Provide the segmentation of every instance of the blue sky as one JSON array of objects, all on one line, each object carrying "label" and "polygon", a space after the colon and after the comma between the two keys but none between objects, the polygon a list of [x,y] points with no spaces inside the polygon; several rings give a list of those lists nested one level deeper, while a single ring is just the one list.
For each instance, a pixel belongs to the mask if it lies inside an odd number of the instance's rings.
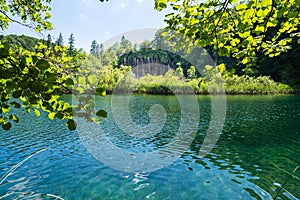
[{"label": "blue sky", "polygon": [[[166,26],[164,21],[164,17],[167,11],[163,11],[161,12],[154,10],[154,0],[110,0],[107,2],[102,3],[98,0],[52,0],[51,7],[52,20],[54,27],[53,31],[42,33],[46,36],[49,32],[55,40],[61,31],[63,35],[64,41],[66,45],[69,36],[72,32],[75,37],[75,45],[79,48],[83,48],[87,51],[89,51],[92,40],[95,39],[100,43],[109,39],[116,35],[129,31],[142,28],[158,28]],[[20,35],[22,34],[37,37],[41,37],[33,31],[18,25],[11,25],[9,29],[3,32],[5,34],[16,34]]]}]

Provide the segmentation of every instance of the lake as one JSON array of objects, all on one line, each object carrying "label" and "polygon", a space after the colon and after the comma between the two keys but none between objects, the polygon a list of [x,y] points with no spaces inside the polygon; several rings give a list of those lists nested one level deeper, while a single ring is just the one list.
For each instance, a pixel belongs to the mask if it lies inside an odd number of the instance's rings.
[{"label": "lake", "polygon": [[[105,162],[110,159],[126,167],[126,160],[117,151],[103,150],[100,155],[106,155],[107,160],[103,162],[92,155],[81,137],[85,134],[93,137],[95,125],[84,127],[76,131],[69,131],[61,121],[48,119],[45,113],[38,118],[34,114],[26,115],[19,111],[20,123],[16,124],[8,131],[1,130],[0,151],[0,199],[154,199],[251,199],[270,199],[274,198],[282,185],[286,183],[279,193],[277,199],[300,199],[300,168],[293,175],[289,175],[300,163],[300,96],[227,96],[225,122],[222,132],[212,150],[204,157],[199,156],[199,151],[209,128],[212,117],[211,100],[209,96],[197,96],[198,105],[194,108],[200,108],[200,119],[194,122],[192,118],[183,123],[196,125],[195,135],[181,155],[168,165],[155,170],[131,172],[124,170],[118,170]],[[140,127],[144,127],[152,121],[148,114],[151,106],[155,104],[162,105],[167,115],[156,115],[161,118],[165,117],[165,123],[161,123],[159,133],[142,138],[137,138],[125,133],[114,120],[113,113],[110,108],[111,96],[102,97],[96,97],[97,108],[102,108],[108,112],[108,118],[102,120],[99,126],[113,145],[128,152],[143,154],[163,149],[175,138],[181,124],[180,120],[182,113],[176,96],[136,95],[131,97],[127,96],[118,96],[119,100],[129,98],[129,110],[132,121]],[[124,127],[134,132],[135,127],[128,126]],[[160,112],[161,107],[157,107],[156,112]],[[66,100],[70,100],[70,96],[65,96]]]}]

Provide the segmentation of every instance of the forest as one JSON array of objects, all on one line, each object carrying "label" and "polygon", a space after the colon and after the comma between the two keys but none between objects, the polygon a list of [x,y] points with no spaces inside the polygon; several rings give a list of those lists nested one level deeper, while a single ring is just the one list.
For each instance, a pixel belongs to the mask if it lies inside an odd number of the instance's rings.
[{"label": "forest", "polygon": [[[275,65],[279,70],[275,70],[267,64],[274,65],[274,59],[266,56],[262,57],[255,65],[255,68],[247,69],[245,65],[240,64],[240,60],[233,58],[223,56],[218,58],[217,67],[213,68],[208,66],[204,66],[205,61],[201,58],[197,60],[197,65],[202,66],[203,70],[203,75],[197,71],[195,67],[182,56],[179,56],[182,49],[175,51],[168,51],[164,49],[174,48],[174,43],[170,42],[162,36],[163,30],[159,30],[156,35],[153,41],[145,41],[140,44],[134,44],[123,36],[120,40],[105,50],[103,44],[98,44],[96,40],[91,41],[90,52],[84,52],[84,50],[75,48],[75,37],[72,33],[68,39],[68,43],[64,45],[61,33],[56,41],[52,41],[51,35],[48,35],[47,40],[42,40],[22,35],[23,36],[12,35],[0,36],[1,40],[13,46],[19,46],[31,52],[35,52],[39,43],[43,44],[54,52],[56,46],[65,47],[65,54],[71,57],[77,59],[76,63],[81,63],[81,67],[96,74],[98,81],[95,87],[104,90],[109,94],[114,90],[119,82],[126,76],[126,80],[131,84],[127,86],[136,92],[134,93],[163,94],[172,94],[173,92],[167,89],[170,87],[176,87],[176,91],[183,94],[188,91],[184,88],[192,87],[195,94],[217,94],[222,92],[217,90],[217,85],[213,86],[217,79],[212,78],[214,74],[220,73],[224,82],[225,92],[228,94],[282,94],[297,93],[299,82],[298,76],[297,60],[300,56],[297,53],[297,47],[291,51],[286,52],[277,58],[287,65],[286,68],[276,63]],[[214,56],[209,47],[201,53],[205,53],[212,57]],[[158,73],[147,71],[143,68],[147,68],[148,64],[157,69],[152,69]],[[206,83],[216,88],[209,92]],[[70,93],[71,91],[64,87],[62,93]],[[136,71],[139,64],[142,68],[139,72]],[[165,71],[157,71],[165,65]],[[258,62],[265,62],[262,66]],[[64,70],[71,70],[67,68]]]}]

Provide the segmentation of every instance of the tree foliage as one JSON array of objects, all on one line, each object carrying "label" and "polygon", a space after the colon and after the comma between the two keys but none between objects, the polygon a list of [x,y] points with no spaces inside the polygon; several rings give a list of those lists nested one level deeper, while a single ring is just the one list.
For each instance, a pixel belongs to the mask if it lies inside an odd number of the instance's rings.
[{"label": "tree foliage", "polygon": [[[194,76],[195,68],[192,65],[188,70],[189,74],[188,77],[183,77],[182,68],[179,67],[175,70],[170,68],[164,75],[155,75],[147,74],[137,79],[132,71],[130,67],[123,66],[119,68],[115,68],[112,66],[105,66],[99,69],[97,74],[100,78],[98,84],[99,88],[107,90],[108,94],[114,91],[114,93],[126,93],[134,91],[135,93],[150,94],[174,94],[174,92],[182,94],[188,94],[193,91],[196,94],[223,94],[225,89],[226,94],[288,94],[293,92],[293,89],[288,85],[276,82],[267,76],[252,77],[247,75],[239,76],[226,70],[225,65],[221,64],[214,68],[210,66],[206,66],[202,72],[204,77]],[[224,85],[224,89],[220,87],[220,80],[222,80],[222,84]],[[221,74],[222,79],[219,78]]]},{"label": "tree foliage", "polygon": [[[299,43],[300,31],[299,33],[300,7],[300,0],[294,0],[290,1],[286,0],[250,0],[246,1],[228,0],[219,1],[215,0],[208,0],[204,2],[192,0],[156,0],[155,6],[158,11],[166,8],[169,4],[173,11],[165,17],[169,28],[183,34],[192,39],[194,43],[200,44],[202,46],[213,46],[214,51],[219,55],[232,56],[241,60],[241,64],[252,65],[257,58],[258,54],[262,53],[271,57],[275,57],[291,48],[291,44],[295,39]],[[182,41],[182,45],[194,45],[184,43],[187,41]]]},{"label": "tree foliage", "polygon": [[0,39],[1,41],[5,41],[11,45],[18,45],[24,47],[22,48],[33,52],[35,51],[35,46],[39,44],[38,43],[42,41],[36,38],[28,36],[22,35],[19,36],[15,35],[10,35],[2,36],[1,34]]},{"label": "tree foliage", "polygon": [[[27,113],[32,112],[37,116],[41,116],[41,111],[47,112],[50,119],[58,118],[66,121],[67,127],[71,130],[75,129],[76,125],[72,118],[74,111],[79,111],[86,110],[85,118],[90,120],[90,115],[96,112],[90,108],[82,107],[81,104],[76,107],[69,105],[69,103],[60,100],[60,95],[73,89],[75,94],[83,94],[82,85],[78,84],[78,78],[74,82],[73,77],[80,72],[79,67],[85,58],[85,54],[74,49],[72,56],[68,56],[68,48],[63,46],[63,39],[61,33],[54,46],[49,44],[51,39],[48,36],[48,42],[40,42],[31,45],[35,48],[27,50],[23,48],[28,48],[29,42],[25,45],[21,42],[10,42],[3,40],[0,41],[0,123],[3,129],[7,130],[11,128],[13,122],[18,123],[19,121],[18,117],[13,109],[22,109]],[[0,0],[0,28],[3,30],[7,29],[11,23],[16,23],[31,28],[38,32],[52,29],[52,25],[49,20],[51,16],[49,12],[50,10],[49,4],[52,0],[36,0],[32,1],[6,0]],[[91,77],[87,77],[90,83],[92,81]],[[104,116],[102,111],[99,116]],[[85,87],[90,87],[87,83]]]},{"label": "tree foliage", "polygon": [[[69,104],[59,100],[62,90],[68,86],[70,77],[64,72],[68,66],[71,66],[72,58],[70,58],[63,52],[67,51],[62,47],[56,46],[55,51],[61,53],[59,58],[56,53],[51,50],[47,49],[47,46],[41,43],[37,47],[37,52],[32,52],[25,50],[19,46],[11,46],[5,42],[0,42],[0,49],[1,54],[0,61],[0,69],[1,73],[0,77],[1,83],[0,88],[1,92],[0,111],[0,122],[5,130],[6,129],[11,126],[12,121],[17,122],[19,121],[17,116],[12,111],[11,107],[24,109],[28,113],[32,111],[39,117],[41,110],[49,112],[49,118],[57,117],[61,119],[71,119],[72,110]],[[57,67],[62,64],[65,68]]]},{"label": "tree foliage", "polygon": [[52,38],[50,34],[48,34],[47,37],[47,42],[46,42],[48,47],[50,48],[52,45]]},{"label": "tree foliage", "polygon": [[69,44],[68,50],[68,54],[71,55],[72,55],[75,48],[75,38],[73,34],[72,32],[68,40],[68,46]]},{"label": "tree foliage", "polygon": [[52,23],[49,21],[51,17],[50,13],[49,13],[51,9],[49,5],[52,0],[38,0],[30,1],[10,0],[0,0],[0,27],[2,30],[7,29],[9,25],[13,22],[33,29],[39,32],[42,30],[48,30],[52,29]]},{"label": "tree foliage", "polygon": [[97,42],[96,40],[93,40],[91,44],[90,54],[95,55],[93,56],[99,57],[100,51],[100,46]]},{"label": "tree foliage", "polygon": [[57,45],[63,47],[64,45],[64,43],[62,33],[60,33],[58,38],[55,43]]}]

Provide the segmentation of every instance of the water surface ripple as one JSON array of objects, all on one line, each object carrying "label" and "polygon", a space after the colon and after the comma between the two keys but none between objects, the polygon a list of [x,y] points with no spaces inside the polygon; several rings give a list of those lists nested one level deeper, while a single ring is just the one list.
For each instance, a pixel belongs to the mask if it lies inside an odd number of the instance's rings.
[{"label": "water surface ripple", "polygon": [[[215,148],[204,158],[199,158],[198,153],[209,125],[210,117],[210,100],[208,96],[198,97],[201,114],[201,119],[199,123],[199,129],[196,137],[189,149],[176,161],[168,167],[149,173],[125,173],[107,167],[92,156],[81,142],[76,131],[70,132],[60,120],[49,121],[45,113],[39,118],[20,113],[20,123],[14,125],[10,131],[1,130],[0,151],[0,178],[20,162],[41,149],[46,149],[25,162],[8,176],[0,186],[0,199],[53,199],[57,196],[66,199],[187,199],[272,199],[278,190],[288,177],[290,172],[300,163],[300,96],[227,96],[227,115],[223,132]],[[171,140],[178,129],[180,122],[180,110],[175,96],[163,96],[145,95],[132,97],[130,104],[132,118],[137,124],[144,125],[149,123],[148,111],[152,104],[161,104],[167,112],[167,122],[159,134],[145,139],[138,139],[124,133],[117,127],[110,115],[110,96],[97,98],[97,107],[108,111],[109,117],[102,121],[101,125],[112,142],[119,147],[135,152],[150,152],[161,148]],[[300,170],[298,170],[281,191],[277,199],[300,199]]]}]

